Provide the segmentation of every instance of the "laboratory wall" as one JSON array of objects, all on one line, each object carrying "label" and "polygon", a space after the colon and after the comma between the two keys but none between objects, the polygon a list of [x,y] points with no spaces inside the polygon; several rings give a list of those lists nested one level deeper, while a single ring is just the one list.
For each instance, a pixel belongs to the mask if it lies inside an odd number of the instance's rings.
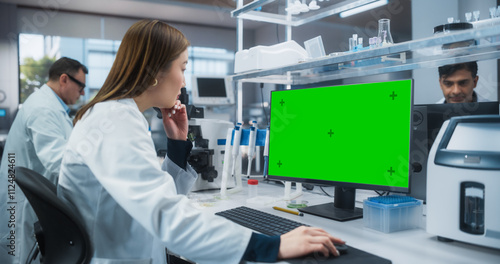
[{"label": "laboratory wall", "polygon": [[[353,34],[357,34],[364,39],[364,46],[368,46],[368,39],[378,35],[378,20],[382,18],[387,18],[391,19],[391,30],[394,41],[397,42],[409,41],[412,37],[411,32],[411,21],[412,13],[410,0],[392,0],[390,4],[362,13],[345,18],[341,18],[337,15],[314,22],[292,28],[291,38],[299,44],[304,47],[304,41],[319,36],[323,37],[322,38],[326,54],[345,51],[349,50],[348,44],[348,40]],[[346,84],[384,81],[396,79],[407,79],[412,77],[411,71],[387,74],[383,74],[358,78],[353,78],[316,83],[299,86],[294,86],[293,88],[313,87]],[[285,26],[270,24],[265,24],[255,30],[255,45],[272,45],[286,41],[286,31]],[[270,90],[283,88],[280,86],[269,85],[264,85],[264,100],[269,102],[270,98]],[[261,102],[260,95],[261,90],[257,84],[251,91],[257,95],[252,98],[259,98],[257,102]],[[244,97],[244,106],[248,107],[256,104],[248,100],[253,97]],[[245,96],[252,92],[245,90]]]},{"label": "laboratory wall", "polygon": [[[382,18],[387,18],[391,19],[391,31],[395,42],[399,42],[406,41],[411,39],[411,1],[407,0],[392,0],[389,4],[366,12],[361,13],[345,18],[341,18],[337,15],[325,18],[321,20],[292,28],[292,39],[304,47],[304,41],[321,35],[324,45],[326,54],[348,50],[348,40],[354,33],[363,38],[364,46],[368,46],[368,39],[378,35],[378,20]],[[255,42],[259,45],[272,45],[286,40],[285,35],[285,26],[281,26],[266,24],[256,30]]]},{"label": "laboratory wall", "polygon": [[[478,74],[480,79],[476,88],[477,92],[487,99],[495,101],[498,100],[498,94],[499,88],[498,75],[499,71],[498,66],[498,60],[487,60],[478,62]],[[499,5],[499,0],[491,0],[473,1],[461,0],[459,3],[458,17],[461,19],[465,19],[464,13],[471,12],[475,10],[479,10],[481,15],[480,19],[485,19],[489,18],[489,8]]]},{"label": "laboratory wall", "polygon": [[[377,34],[377,20],[384,17],[391,19],[391,32],[395,43],[434,36],[433,31],[435,26],[446,23],[449,16],[465,21],[464,13],[480,9],[482,19],[487,19],[489,15],[488,8],[497,5],[497,0],[472,1],[466,0],[442,0],[438,1],[430,0],[391,0],[388,5],[350,17],[342,19],[337,16],[333,16],[320,21],[292,28],[292,39],[303,46],[304,41],[320,35],[322,36],[326,54],[348,50],[348,39],[354,33],[363,38],[365,47],[369,38]],[[415,78],[415,104],[422,104],[433,103],[442,98],[442,93],[439,87],[437,68],[425,68],[412,71],[360,78],[353,78],[346,80],[330,82],[331,84],[386,80],[393,78]],[[476,89],[478,93],[490,100],[498,100],[498,60],[480,61],[478,74],[480,78]],[[284,26],[264,25],[255,31],[255,45],[272,45],[286,40]],[[323,82],[316,85],[324,85]]]},{"label": "laboratory wall", "polygon": [[16,22],[16,5],[0,4],[0,85],[0,108],[2,112],[0,116],[0,133],[9,128],[12,121],[12,115],[16,112],[19,100],[18,91],[19,93],[18,70],[17,45]]},{"label": "laboratory wall", "polygon": [[[37,8],[0,3],[0,82],[0,109],[7,109],[4,117],[0,116],[0,130],[5,130],[9,128],[19,104],[19,76],[18,43],[29,42],[31,35],[19,35],[20,33],[50,35],[74,38],[84,38],[114,40],[121,40],[127,29],[141,18],[112,16],[66,11],[55,8]],[[192,46],[219,48],[236,51],[237,45],[236,28],[212,26],[192,23],[180,23],[169,21],[165,21],[182,31],[190,41]],[[247,48],[253,46],[255,34],[252,29],[245,29],[243,33]],[[73,57],[85,64],[86,62],[82,55],[74,54]]]},{"label": "laboratory wall", "polygon": [[[17,15],[17,29],[19,33],[28,33],[71,37],[105,39],[112,40],[121,40],[127,29],[135,22],[140,19],[76,13],[72,12],[56,11],[52,11],[44,9],[19,8]],[[189,24],[178,23],[167,21],[166,22],[182,31],[189,40],[193,46],[221,48],[232,50],[236,50],[236,29]]]},{"label": "laboratory wall", "polygon": [[[292,39],[303,45],[304,41],[322,35],[326,54],[348,50],[348,38],[355,34],[364,38],[364,46],[368,45],[368,39],[377,35],[378,18],[391,18],[391,32],[395,43],[432,36],[434,26],[445,23],[448,17],[455,17],[464,21],[464,12],[480,10],[482,19],[487,18],[489,7],[497,5],[497,0],[470,1],[466,0],[391,0],[388,5],[346,18],[333,16],[292,29]],[[40,8],[20,7],[14,4],[0,4],[0,70],[0,108],[8,109],[6,120],[16,111],[19,102],[18,57],[17,38],[19,33],[29,33],[84,38],[120,40],[126,31],[139,18],[99,15]],[[420,69],[414,71],[334,81],[317,85],[330,85],[372,81],[381,81],[389,79],[415,78],[415,103],[433,103],[440,99],[442,95],[438,81],[437,69]],[[172,22],[166,21],[181,30],[188,38],[193,46],[223,48],[236,51],[237,43],[236,29],[232,28]],[[272,45],[286,40],[285,26],[263,23],[257,27],[244,27],[243,47],[247,49],[256,45]],[[266,84],[261,89],[259,84],[246,84],[243,93],[243,103],[247,118],[257,117],[262,114],[262,102],[269,102],[270,91],[282,87]],[[498,100],[498,60],[479,62],[479,73],[480,79],[477,90],[483,96],[491,100]],[[0,130],[5,127],[0,116]],[[18,41],[30,41],[25,38]]]}]

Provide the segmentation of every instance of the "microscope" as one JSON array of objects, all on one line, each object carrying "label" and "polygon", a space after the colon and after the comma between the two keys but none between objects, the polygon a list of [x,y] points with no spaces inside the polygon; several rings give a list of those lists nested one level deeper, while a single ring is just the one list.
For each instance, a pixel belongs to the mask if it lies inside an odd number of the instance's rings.
[{"label": "microscope", "polygon": [[[204,119],[204,108],[189,105],[189,96],[186,91],[186,88],[182,88],[179,99],[181,103],[186,105],[186,109],[189,122],[188,129],[188,138],[193,144],[193,148],[188,158],[188,162],[199,176],[192,189],[192,191],[212,189],[220,189],[222,175],[225,146],[225,140],[228,129],[235,127],[232,123],[227,121],[214,119]],[[235,187],[234,181],[229,180],[227,188]],[[157,113],[157,117],[161,118],[161,110],[155,109]]]}]

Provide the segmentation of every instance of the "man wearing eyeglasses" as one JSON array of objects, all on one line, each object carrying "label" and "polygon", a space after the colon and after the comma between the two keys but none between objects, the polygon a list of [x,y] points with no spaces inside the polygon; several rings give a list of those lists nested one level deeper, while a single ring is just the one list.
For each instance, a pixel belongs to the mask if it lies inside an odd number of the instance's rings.
[{"label": "man wearing eyeglasses", "polygon": [[[74,105],[84,92],[87,68],[79,62],[69,58],[64,57],[57,60],[49,69],[49,81],[30,95],[19,110],[9,131],[0,166],[0,186],[5,187],[0,189],[0,197],[8,198],[8,201],[0,203],[0,255],[0,263],[25,263],[35,243],[33,226],[36,216],[19,188],[7,189],[7,183],[11,184],[8,177],[9,168],[13,166],[17,167],[22,166],[33,170],[43,175],[53,183],[57,183],[63,151],[72,130],[72,121],[69,115],[69,105]],[[7,160],[8,156],[11,160]]]}]

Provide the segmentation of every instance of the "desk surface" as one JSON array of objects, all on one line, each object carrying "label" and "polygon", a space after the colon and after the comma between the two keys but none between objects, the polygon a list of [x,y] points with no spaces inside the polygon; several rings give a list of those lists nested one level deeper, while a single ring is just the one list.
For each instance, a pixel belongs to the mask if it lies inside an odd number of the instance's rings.
[{"label": "desk surface", "polygon": [[[334,236],[342,238],[349,245],[372,254],[391,260],[393,264],[430,263],[440,264],[447,263],[500,263],[500,250],[473,245],[460,242],[444,242],[438,241],[436,236],[425,232],[425,216],[422,216],[422,228],[389,233],[385,233],[365,227],[362,219],[345,222],[339,222],[307,214],[301,217],[272,209],[272,206],[286,207],[285,201],[277,201],[265,205],[259,204],[246,204],[247,191],[245,187],[240,193],[228,194],[229,199],[222,200],[213,198],[217,191],[205,191],[188,194],[194,206],[213,213],[243,205],[313,226],[321,227]],[[285,193],[283,186],[272,183],[264,183],[259,180],[258,195],[278,198]],[[322,194],[317,186],[312,192],[305,192],[299,199],[308,201],[309,205],[319,204],[333,201],[333,199]],[[358,191],[357,196],[357,207],[362,207],[362,200],[370,196],[376,196],[376,192]],[[325,188],[328,192],[333,193],[333,188]],[[282,261],[278,263],[297,263]],[[246,186],[245,180],[242,185]]]}]

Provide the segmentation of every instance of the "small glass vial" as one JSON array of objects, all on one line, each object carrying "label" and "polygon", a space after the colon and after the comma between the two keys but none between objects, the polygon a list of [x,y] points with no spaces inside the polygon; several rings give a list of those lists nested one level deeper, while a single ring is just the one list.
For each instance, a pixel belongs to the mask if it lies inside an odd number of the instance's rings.
[{"label": "small glass vial", "polygon": [[377,37],[371,37],[373,38],[369,38],[369,47],[371,48],[375,48],[377,44],[376,41],[377,43]]},{"label": "small glass vial", "polygon": [[257,196],[258,194],[258,180],[254,179],[250,179],[247,181],[248,187],[248,198],[253,198]]},{"label": "small glass vial", "polygon": [[474,21],[475,22],[479,21],[480,17],[480,11],[478,10],[471,12],[473,13],[473,17]]},{"label": "small glass vial", "polygon": [[470,12],[466,12],[468,13],[465,13],[466,22],[471,22],[472,20],[472,13]]},{"label": "small glass vial", "polygon": [[349,51],[353,51],[355,47],[353,38],[349,38]]},{"label": "small glass vial", "polygon": [[359,50],[362,50],[363,46],[363,38],[361,37],[359,38],[358,39],[356,48],[359,52]]},{"label": "small glass vial", "polygon": [[495,7],[491,7],[489,8],[490,18],[496,18],[497,16],[497,8]]}]

